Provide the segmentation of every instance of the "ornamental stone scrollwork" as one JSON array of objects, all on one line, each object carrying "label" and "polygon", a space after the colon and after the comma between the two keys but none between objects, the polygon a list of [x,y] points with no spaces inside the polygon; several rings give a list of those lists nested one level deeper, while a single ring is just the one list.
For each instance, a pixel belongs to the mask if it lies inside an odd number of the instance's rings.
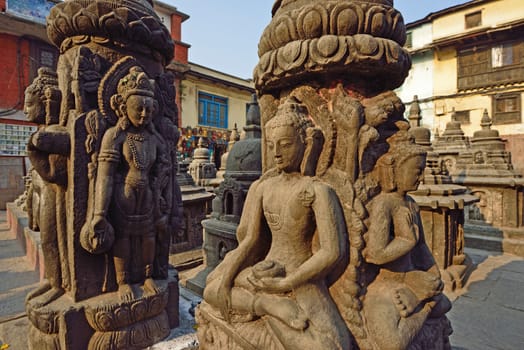
[{"label": "ornamental stone scrollwork", "polygon": [[47,21],[47,31],[50,40],[63,52],[75,45],[80,45],[93,40],[101,44],[114,44],[125,47],[130,47],[143,53],[151,53],[165,57],[166,65],[173,56],[174,44],[166,27],[161,22],[153,10],[151,3],[147,1],[137,1],[129,0],[117,1],[106,0],[100,1],[73,0],[61,3],[52,8]]},{"label": "ornamental stone scrollwork", "polygon": [[[408,52],[403,47],[406,37],[402,15],[392,7],[392,3],[385,1],[325,1],[312,3],[308,1],[276,1],[273,10],[273,19],[266,28],[259,44],[259,52],[260,60],[255,69],[254,76],[256,88],[264,92],[273,90],[284,84],[292,86],[294,82],[312,79],[318,74],[328,75],[336,80],[339,75],[356,76],[352,80],[357,81],[361,78],[373,79],[378,75],[389,78],[380,80],[385,89],[393,89],[401,84],[408,74],[411,62]],[[367,69],[370,64],[374,65],[374,72]]]},{"label": "ornamental stone scrollwork", "polygon": [[350,36],[358,34],[368,34],[374,37],[379,37],[392,40],[403,46],[406,37],[402,15],[389,4],[366,2],[344,2],[329,0],[312,4],[305,2],[302,7],[299,1],[283,1],[279,8],[274,8],[275,20],[270,23],[263,32],[259,45],[259,56],[263,56],[266,52],[277,49],[292,41],[317,38],[325,35],[344,36]]}]

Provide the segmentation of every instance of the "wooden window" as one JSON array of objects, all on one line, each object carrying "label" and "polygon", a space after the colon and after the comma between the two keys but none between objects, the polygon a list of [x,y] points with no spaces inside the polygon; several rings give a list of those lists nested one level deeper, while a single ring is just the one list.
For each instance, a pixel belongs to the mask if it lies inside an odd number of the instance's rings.
[{"label": "wooden window", "polygon": [[521,123],[521,93],[511,93],[509,94],[498,94],[492,97],[493,118],[492,118],[494,124]]},{"label": "wooden window", "polygon": [[482,16],[481,11],[471,13],[465,15],[465,29],[467,29],[481,26],[482,24]]},{"label": "wooden window", "polygon": [[514,42],[512,43],[505,43],[493,46],[491,50],[492,62],[492,67],[496,68],[508,66],[520,63],[520,59],[519,50],[520,46]]},{"label": "wooden window", "polygon": [[453,120],[456,121],[460,122],[462,124],[470,124],[470,111],[468,110],[465,110],[461,111],[455,111],[453,116]]},{"label": "wooden window", "polygon": [[458,88],[459,90],[475,88],[480,88],[511,83],[524,82],[524,40],[517,41],[513,40],[497,42],[491,45],[475,46],[463,49],[458,52],[457,59],[457,68]]},{"label": "wooden window", "polygon": [[405,47],[408,48],[412,48],[413,44],[412,39],[413,39],[413,35],[412,32],[407,32],[406,35],[406,40]]},{"label": "wooden window", "polygon": [[56,48],[36,40],[32,41],[31,45],[30,76],[30,80],[32,80],[37,76],[37,72],[38,68],[43,67],[48,67],[56,70],[58,58],[58,51]]},{"label": "wooden window", "polygon": [[227,128],[228,110],[228,100],[227,98],[201,92],[200,91],[198,95],[199,107],[199,116],[198,121],[199,125],[206,126],[221,128]]}]

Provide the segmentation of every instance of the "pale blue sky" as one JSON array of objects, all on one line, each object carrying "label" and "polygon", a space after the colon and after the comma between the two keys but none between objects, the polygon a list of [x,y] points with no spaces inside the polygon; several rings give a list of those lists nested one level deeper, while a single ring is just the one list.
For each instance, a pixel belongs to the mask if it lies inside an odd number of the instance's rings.
[{"label": "pale blue sky", "polygon": [[[271,10],[274,0],[160,0],[175,6],[180,11],[191,17],[182,24],[182,40],[191,45],[189,52],[189,61],[226,73],[243,78],[251,78],[253,69],[258,62],[257,47],[259,39],[265,27],[271,21]],[[395,7],[403,14],[406,24],[422,18],[431,12],[435,12],[454,5],[469,2],[464,0],[394,0]]]}]

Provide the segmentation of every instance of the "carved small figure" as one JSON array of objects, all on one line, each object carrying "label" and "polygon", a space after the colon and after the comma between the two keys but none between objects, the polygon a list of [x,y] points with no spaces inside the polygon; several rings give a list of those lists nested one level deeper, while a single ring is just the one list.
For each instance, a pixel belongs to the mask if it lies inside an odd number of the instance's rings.
[{"label": "carved small figure", "polygon": [[[240,246],[227,254],[221,264],[209,275],[204,293],[204,300],[220,311],[222,316],[229,323],[247,322],[261,318],[268,323],[273,333],[284,348],[299,348],[346,349],[350,343],[350,335],[328,291],[328,276],[347,264],[348,254],[347,235],[343,213],[338,198],[333,189],[312,177],[319,156],[313,149],[322,146],[321,130],[311,126],[306,108],[292,98],[280,107],[275,117],[266,124],[267,141],[277,166],[251,185],[245,204],[244,212],[237,231]],[[318,249],[313,249],[314,235],[318,236]]]},{"label": "carved small figure", "polygon": [[368,229],[365,235],[366,246],[361,254],[370,267],[368,271],[375,271],[369,278],[372,282],[368,285],[363,308],[368,327],[375,335],[374,340],[378,348],[405,349],[418,333],[428,318],[441,317],[450,309],[451,305],[448,299],[441,293],[443,288],[439,270],[425,241],[417,205],[406,193],[415,190],[422,178],[425,164],[425,152],[407,140],[407,134],[403,129],[388,139],[390,150],[378,160],[373,174],[378,181],[381,192],[370,201],[367,206],[369,213]]},{"label": "carved small figure", "polygon": [[153,279],[153,266],[155,258],[156,233],[166,229],[167,221],[163,208],[168,205],[163,196],[164,189],[169,183],[168,176],[171,165],[167,157],[162,137],[155,128],[153,121],[157,108],[153,84],[139,66],[129,69],[129,74],[119,81],[116,94],[111,97],[111,107],[119,118],[117,124],[107,130],[103,137],[98,160],[98,168],[95,189],[94,215],[88,227],[88,234],[92,247],[112,247],[118,292],[122,301],[131,301],[135,296],[131,283],[143,283],[144,294],[154,294],[158,292],[157,287]]},{"label": "carved small figure", "polygon": [[[70,285],[67,261],[67,248],[65,204],[65,185],[67,181],[66,170],[66,159],[63,155],[69,153],[69,135],[62,127],[58,126],[58,112],[57,107],[60,101],[60,92],[56,73],[48,68],[39,68],[37,77],[27,88],[25,92],[24,111],[29,121],[33,122],[38,124],[38,130],[32,134],[28,143],[28,154],[33,166],[31,170],[32,184],[28,209],[31,220],[31,228],[40,230],[41,236],[41,241],[44,258],[46,280],[35,290],[28,294],[26,301],[32,301],[35,308],[46,305],[61,296]],[[36,191],[39,199],[33,203],[33,195]]]}]

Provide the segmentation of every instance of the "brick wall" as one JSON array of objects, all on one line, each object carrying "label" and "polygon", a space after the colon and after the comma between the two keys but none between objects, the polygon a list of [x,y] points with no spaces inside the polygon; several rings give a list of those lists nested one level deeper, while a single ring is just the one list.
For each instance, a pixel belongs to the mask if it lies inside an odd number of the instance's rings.
[{"label": "brick wall", "polygon": [[182,17],[175,13],[171,15],[171,27],[170,29],[172,38],[176,41],[181,41],[181,33]]},{"label": "brick wall", "polygon": [[29,84],[29,65],[30,48],[29,41],[9,34],[0,33],[0,39],[2,51],[0,58],[0,85],[0,109],[8,109],[12,108],[23,109],[24,90]]}]

